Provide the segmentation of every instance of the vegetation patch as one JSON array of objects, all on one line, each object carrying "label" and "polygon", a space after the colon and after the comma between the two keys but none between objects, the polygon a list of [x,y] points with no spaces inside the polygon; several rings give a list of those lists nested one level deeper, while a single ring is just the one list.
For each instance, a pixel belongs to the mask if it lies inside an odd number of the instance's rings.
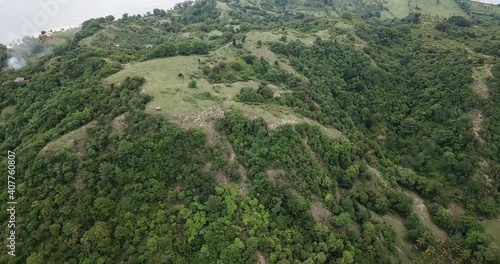
[{"label": "vegetation patch", "polygon": [[66,134],[55,140],[47,144],[40,152],[40,154],[47,155],[53,155],[59,151],[66,148],[71,149],[76,152],[77,156],[81,158],[85,157],[86,151],[86,145],[88,137],[87,130],[94,127],[98,124],[94,121],[89,123],[84,126]]}]

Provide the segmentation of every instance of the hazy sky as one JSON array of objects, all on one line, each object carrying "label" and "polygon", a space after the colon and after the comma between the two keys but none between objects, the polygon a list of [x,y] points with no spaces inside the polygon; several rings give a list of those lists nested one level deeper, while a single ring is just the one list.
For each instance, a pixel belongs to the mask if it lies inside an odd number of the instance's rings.
[{"label": "hazy sky", "polygon": [[479,2],[489,3],[496,4],[500,4],[500,0],[480,0]]},{"label": "hazy sky", "polygon": [[0,10],[2,10],[0,18],[0,43],[10,43],[10,41],[27,34],[34,34],[43,30],[47,30],[67,26],[77,25],[92,17],[100,17],[112,14],[118,18],[124,13],[135,14],[143,14],[157,7],[163,9],[169,9],[173,7],[176,2],[181,2],[185,0],[81,0],[0,0]]}]

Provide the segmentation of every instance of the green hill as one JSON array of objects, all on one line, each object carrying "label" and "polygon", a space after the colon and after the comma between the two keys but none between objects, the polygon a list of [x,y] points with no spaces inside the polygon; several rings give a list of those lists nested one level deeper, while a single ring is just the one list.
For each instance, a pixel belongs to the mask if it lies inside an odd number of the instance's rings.
[{"label": "green hill", "polygon": [[173,10],[153,9],[151,15],[97,18],[84,22],[81,30],[54,35],[55,41],[35,41],[24,44],[33,52],[19,54],[0,46],[2,57],[25,56],[31,62],[17,71],[0,64],[0,170],[12,174],[7,151],[15,152],[15,190],[0,192],[4,202],[13,197],[16,204],[16,229],[9,227],[11,216],[3,204],[1,218],[7,232],[0,234],[5,250],[11,230],[16,232],[15,258],[2,253],[0,263],[453,263],[498,263],[500,259],[498,230],[500,165],[500,30],[492,6],[444,0],[380,1],[319,1],[203,0],[178,4]]}]

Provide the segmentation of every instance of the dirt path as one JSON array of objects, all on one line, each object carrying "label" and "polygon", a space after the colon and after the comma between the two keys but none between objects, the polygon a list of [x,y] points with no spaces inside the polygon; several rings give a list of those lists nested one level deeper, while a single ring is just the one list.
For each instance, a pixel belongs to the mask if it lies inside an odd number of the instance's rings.
[{"label": "dirt path", "polygon": [[258,263],[261,264],[267,264],[267,262],[265,258],[260,251],[256,251],[256,254],[258,258]]}]

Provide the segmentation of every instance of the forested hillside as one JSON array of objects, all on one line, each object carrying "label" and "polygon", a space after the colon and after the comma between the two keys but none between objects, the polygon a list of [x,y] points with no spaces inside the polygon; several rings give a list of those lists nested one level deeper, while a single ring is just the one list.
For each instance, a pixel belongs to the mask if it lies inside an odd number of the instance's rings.
[{"label": "forested hillside", "polygon": [[[500,26],[496,15],[476,14],[459,1],[408,1],[404,11],[397,1],[304,1],[202,0],[180,3],[172,10],[153,9],[148,14],[90,19],[78,30],[55,34],[52,40],[35,40],[9,50],[0,44],[0,169],[7,179],[9,153],[15,153],[15,190],[0,192],[3,201],[16,198],[15,257],[8,254],[11,215],[6,202],[2,203],[0,216],[3,226],[1,263],[410,263],[500,263]],[[26,59],[29,63],[17,71],[7,63],[9,58]],[[449,15],[424,12],[430,10],[453,10]],[[29,53],[17,52],[31,44]]]}]

